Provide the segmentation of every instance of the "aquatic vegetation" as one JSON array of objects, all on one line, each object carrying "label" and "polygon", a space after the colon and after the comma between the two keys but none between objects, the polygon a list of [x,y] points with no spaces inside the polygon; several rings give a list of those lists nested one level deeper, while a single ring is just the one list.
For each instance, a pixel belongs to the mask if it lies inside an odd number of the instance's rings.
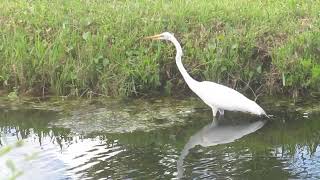
[{"label": "aquatic vegetation", "polygon": [[100,105],[88,105],[88,102],[83,102],[83,106],[78,107],[72,105],[66,116],[63,117],[58,120],[50,122],[53,127],[68,128],[74,133],[87,134],[103,132],[114,133],[129,133],[137,131],[147,132],[179,125],[187,124],[188,117],[200,116],[200,112],[196,113],[195,109],[203,108],[206,111],[205,107],[195,100],[170,101],[169,99],[158,99],[156,102],[148,100],[130,100],[129,102],[121,103],[121,101],[117,100],[108,99]]}]

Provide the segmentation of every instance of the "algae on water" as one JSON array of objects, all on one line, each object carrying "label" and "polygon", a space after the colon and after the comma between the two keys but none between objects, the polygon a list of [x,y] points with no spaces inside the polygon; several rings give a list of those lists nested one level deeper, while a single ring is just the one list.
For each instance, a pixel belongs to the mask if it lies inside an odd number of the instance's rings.
[{"label": "algae on water", "polygon": [[192,115],[192,113],[196,113],[195,108],[205,108],[202,104],[195,100],[187,101],[183,100],[179,101],[158,100],[153,102],[140,100],[131,100],[124,103],[120,106],[111,99],[108,99],[103,105],[98,107],[94,105],[86,106],[74,109],[69,112],[68,115],[62,118],[57,121],[51,122],[51,125],[59,127],[69,128],[76,133],[90,133],[94,132],[117,133],[130,132],[139,130],[142,131],[148,131],[180,124],[186,123],[187,117]]}]

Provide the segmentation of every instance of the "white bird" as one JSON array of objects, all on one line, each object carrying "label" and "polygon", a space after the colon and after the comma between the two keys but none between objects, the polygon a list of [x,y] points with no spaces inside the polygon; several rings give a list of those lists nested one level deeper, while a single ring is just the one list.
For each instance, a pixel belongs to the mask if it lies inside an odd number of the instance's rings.
[{"label": "white bird", "polygon": [[240,93],[235,90],[223,85],[208,81],[204,81],[200,82],[193,79],[187,72],[182,63],[181,58],[183,54],[181,46],[173,34],[168,32],[165,32],[160,34],[152,36],[146,37],[143,39],[167,40],[173,43],[176,49],[176,63],[179,70],[190,89],[196,94],[212,109],[213,115],[215,117],[218,110],[220,115],[224,115],[224,110],[246,112],[258,115],[263,115],[267,116],[264,110],[255,102],[249,99]]}]

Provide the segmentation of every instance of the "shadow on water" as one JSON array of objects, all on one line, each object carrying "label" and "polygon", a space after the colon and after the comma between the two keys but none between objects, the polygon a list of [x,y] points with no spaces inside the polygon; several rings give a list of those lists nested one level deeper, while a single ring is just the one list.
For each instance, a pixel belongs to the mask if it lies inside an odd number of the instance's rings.
[{"label": "shadow on water", "polygon": [[[192,101],[186,104],[179,101],[173,103],[167,102],[159,101],[144,104],[140,101],[121,103],[113,102],[112,106],[103,105],[78,106],[67,113],[35,109],[18,109],[0,108],[0,149],[19,140],[24,139],[23,146],[12,151],[0,158],[0,174],[4,176],[8,174],[5,160],[12,159],[24,173],[19,179],[166,179],[181,177],[188,179],[311,179],[320,178],[320,118],[320,113],[315,112],[311,114],[298,113],[285,107],[277,108],[269,108],[269,112],[276,116],[266,123],[259,118],[244,114],[227,112],[224,118],[219,120],[217,124],[212,124],[210,119],[212,114],[210,110]],[[117,118],[123,118],[118,121],[119,125],[141,127],[130,131],[122,131],[122,129],[110,129],[117,126]],[[26,154],[37,152],[37,157],[29,161],[25,161]],[[141,118],[144,123],[148,123],[148,125],[141,124]]]},{"label": "shadow on water", "polygon": [[230,143],[246,135],[254,132],[263,127],[266,122],[261,120],[253,122],[244,122],[244,123],[240,121],[241,124],[239,124],[239,120],[237,123],[224,124],[219,122],[225,118],[219,117],[218,119],[214,118],[212,122],[205,126],[193,135],[191,136],[189,140],[184,147],[179,158],[177,162],[177,178],[183,178],[183,173],[184,171],[183,166],[183,162],[184,158],[188,155],[190,149],[194,148],[195,146],[199,145],[203,147],[215,146],[216,145]]}]

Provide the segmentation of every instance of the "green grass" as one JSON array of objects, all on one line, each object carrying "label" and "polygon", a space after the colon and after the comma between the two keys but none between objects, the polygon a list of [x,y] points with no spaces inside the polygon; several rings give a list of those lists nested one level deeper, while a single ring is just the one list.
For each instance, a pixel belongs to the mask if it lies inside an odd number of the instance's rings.
[{"label": "green grass", "polygon": [[175,65],[173,46],[163,42],[143,41],[141,37],[167,31],[173,32],[181,42],[184,50],[183,62],[190,73],[196,80],[212,80],[251,93],[249,87],[258,93],[277,93],[291,95],[320,91],[320,3],[316,0],[253,0],[199,1],[193,0],[185,1],[173,0],[153,1],[149,0],[133,1],[75,0],[58,0],[54,1],[44,0],[0,0],[0,89],[12,92],[15,88],[21,93],[37,95],[57,95],[80,96],[95,94],[122,96],[153,94],[160,92],[175,94],[189,91]]}]

